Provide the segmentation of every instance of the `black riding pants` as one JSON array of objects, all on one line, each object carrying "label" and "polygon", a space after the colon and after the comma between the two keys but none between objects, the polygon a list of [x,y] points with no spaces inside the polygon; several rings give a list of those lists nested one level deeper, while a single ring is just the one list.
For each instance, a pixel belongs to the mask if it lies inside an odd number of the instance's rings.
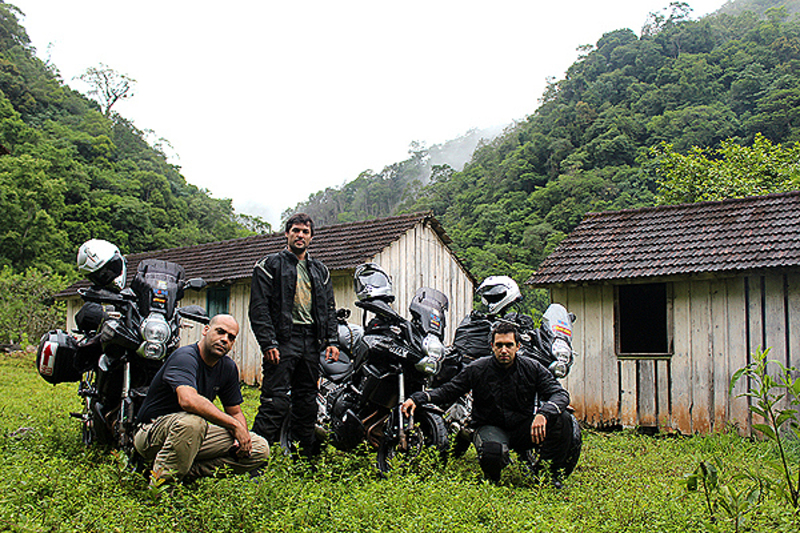
[{"label": "black riding pants", "polygon": [[298,441],[302,451],[308,454],[312,453],[314,442],[314,429],[317,413],[317,400],[320,348],[310,327],[294,325],[291,341],[279,345],[280,358],[277,366],[263,359],[263,379],[261,389],[260,407],[253,423],[253,432],[262,436],[271,443],[279,441],[281,426],[287,415],[291,412],[292,439]]},{"label": "black riding pants", "polygon": [[485,425],[476,429],[473,440],[478,456],[480,465],[486,477],[495,481],[499,480],[501,469],[509,463],[509,450],[513,450],[522,457],[528,450],[536,449],[540,456],[541,460],[549,461],[554,475],[558,475],[558,471],[563,469],[567,454],[572,441],[572,423],[570,415],[566,411],[546,425],[546,436],[544,442],[538,445],[534,445],[531,440],[531,426],[533,418],[516,428],[506,429],[497,426]]}]

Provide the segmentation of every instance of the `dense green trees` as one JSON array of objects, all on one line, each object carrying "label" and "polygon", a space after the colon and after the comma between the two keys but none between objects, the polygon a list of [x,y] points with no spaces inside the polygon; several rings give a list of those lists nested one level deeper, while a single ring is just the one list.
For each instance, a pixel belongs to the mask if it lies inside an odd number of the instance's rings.
[{"label": "dense green trees", "polygon": [[124,253],[136,252],[237,237],[256,231],[269,231],[269,225],[256,217],[243,218],[235,213],[230,200],[211,198],[207,192],[187,183],[178,168],[168,163],[163,152],[148,145],[141,130],[112,110],[113,102],[129,94],[131,79],[117,74],[106,66],[86,71],[98,77],[96,87],[103,107],[70,89],[61,82],[57,70],[36,58],[26,33],[17,20],[18,9],[9,4],[0,3],[0,183],[0,266],[10,266],[17,272],[33,267],[50,269],[74,277],[73,262],[78,246],[88,238],[105,238],[117,244]]},{"label": "dense green trees", "polygon": [[732,141],[723,141],[718,149],[707,149],[694,147],[686,154],[675,151],[672,145],[664,144],[653,149],[652,156],[659,161],[655,171],[659,178],[658,202],[664,204],[686,203],[733,198],[796,190],[800,189],[800,142],[789,145],[774,144],[760,134],[755,138],[752,146],[742,146]]}]

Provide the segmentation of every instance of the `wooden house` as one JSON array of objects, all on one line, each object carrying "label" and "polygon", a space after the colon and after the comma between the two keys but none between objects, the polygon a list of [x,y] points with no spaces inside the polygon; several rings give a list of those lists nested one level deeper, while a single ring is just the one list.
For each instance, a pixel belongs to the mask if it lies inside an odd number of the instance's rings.
[{"label": "wooden house", "polygon": [[[409,316],[408,306],[418,288],[426,286],[442,291],[450,300],[447,322],[446,342],[450,343],[456,325],[472,308],[475,280],[448,246],[451,241],[435,218],[430,213],[417,213],[353,223],[316,227],[309,253],[327,265],[331,272],[337,308],[348,308],[353,312],[349,322],[361,324],[361,310],[354,305],[353,272],[358,265],[365,262],[376,262],[392,277],[395,297],[394,308],[404,316]],[[206,308],[210,315],[226,311],[234,316],[242,329],[231,355],[239,366],[242,380],[252,384],[261,380],[261,353],[250,328],[248,316],[251,277],[256,260],[287,247],[283,231],[276,233],[151,252],[128,255],[128,286],[140,261],[147,258],[158,258],[178,263],[184,267],[188,278],[201,276],[209,285],[201,292],[187,291],[180,305],[199,304]],[[74,328],[74,315],[83,303],[77,293],[78,288],[88,286],[88,282],[82,279],[56,296],[67,301],[68,330]],[[196,327],[184,333],[182,343],[194,342],[199,338],[200,328]]]},{"label": "wooden house", "polygon": [[526,283],[550,290],[551,301],[562,303],[578,317],[574,332],[574,347],[580,354],[565,383],[579,418],[592,426],[620,426],[680,431],[683,435],[721,430],[727,423],[735,424],[743,434],[750,434],[752,422],[746,398],[735,397],[744,390],[744,381],[729,395],[730,376],[750,361],[758,347],[770,347],[770,358],[800,368],[800,191],[730,200],[588,214]]}]

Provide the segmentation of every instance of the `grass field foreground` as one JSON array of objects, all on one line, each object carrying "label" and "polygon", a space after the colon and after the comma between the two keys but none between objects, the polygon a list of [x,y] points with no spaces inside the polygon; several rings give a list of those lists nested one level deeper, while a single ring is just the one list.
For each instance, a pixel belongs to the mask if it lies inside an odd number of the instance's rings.
[{"label": "grass field foreground", "polygon": [[[264,474],[255,479],[240,475],[204,480],[163,492],[149,490],[144,478],[127,470],[124,460],[107,449],[87,449],[80,443],[78,422],[67,414],[81,408],[75,384],[48,385],[37,375],[31,354],[0,354],[0,531],[29,532],[119,532],[392,531],[396,532],[525,531],[648,531],[653,532],[734,531],[734,524],[721,516],[712,523],[701,493],[688,493],[680,481],[702,461],[718,457],[727,470],[724,476],[759,468],[775,454],[769,443],[740,438],[734,432],[703,437],[647,437],[634,432],[606,433],[585,431],[582,460],[562,491],[531,478],[518,463],[507,468],[498,487],[482,481],[473,451],[444,465],[427,455],[406,472],[395,471],[385,480],[376,475],[373,453],[344,454],[328,447],[315,473],[275,452]],[[740,531],[799,531],[798,517],[766,492],[752,511],[746,514],[740,524]],[[257,389],[245,390],[245,413],[251,422],[259,398]],[[791,446],[792,460],[798,462],[798,446]]]}]

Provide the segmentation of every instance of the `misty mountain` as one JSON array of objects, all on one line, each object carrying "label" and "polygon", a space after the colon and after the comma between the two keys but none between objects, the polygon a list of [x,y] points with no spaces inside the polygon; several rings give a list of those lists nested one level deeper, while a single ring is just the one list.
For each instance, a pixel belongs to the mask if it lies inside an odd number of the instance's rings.
[{"label": "misty mountain", "polygon": [[501,133],[503,128],[498,126],[493,128],[473,129],[455,139],[428,147],[420,141],[412,142],[409,148],[409,158],[403,161],[389,164],[379,172],[365,170],[354,180],[340,187],[330,187],[310,195],[308,199],[283,213],[284,220],[293,212],[306,212],[320,225],[348,222],[391,215],[414,201],[421,190],[435,180],[454,171],[463,169],[477,147],[490,142]]}]

